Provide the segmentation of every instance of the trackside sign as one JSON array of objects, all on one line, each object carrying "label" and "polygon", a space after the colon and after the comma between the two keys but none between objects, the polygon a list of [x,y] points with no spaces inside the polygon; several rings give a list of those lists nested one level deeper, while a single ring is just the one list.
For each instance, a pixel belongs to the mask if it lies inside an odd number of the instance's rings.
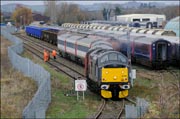
[{"label": "trackside sign", "polygon": [[87,85],[86,80],[75,80],[75,91],[86,91],[87,89]]}]

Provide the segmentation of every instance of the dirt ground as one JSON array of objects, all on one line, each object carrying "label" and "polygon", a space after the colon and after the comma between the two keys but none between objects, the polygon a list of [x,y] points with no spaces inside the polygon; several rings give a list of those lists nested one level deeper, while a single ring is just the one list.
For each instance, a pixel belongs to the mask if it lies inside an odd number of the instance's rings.
[{"label": "dirt ground", "polygon": [[22,73],[19,72],[12,68],[12,66],[8,58],[8,55],[7,50],[8,46],[12,45],[12,43],[1,36],[0,42],[1,44],[1,112],[1,118],[22,118],[22,112],[25,107],[32,98],[34,95],[37,89],[37,87],[34,81],[27,77],[24,77]]}]

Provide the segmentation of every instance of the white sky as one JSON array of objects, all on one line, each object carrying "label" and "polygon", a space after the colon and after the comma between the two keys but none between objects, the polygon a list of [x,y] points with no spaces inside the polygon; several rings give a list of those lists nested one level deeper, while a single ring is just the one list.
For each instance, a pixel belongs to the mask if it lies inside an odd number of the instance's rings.
[{"label": "white sky", "polygon": [[[95,3],[102,3],[106,2],[111,3],[120,3],[120,4],[128,2],[129,1],[109,1],[111,0],[107,1],[100,0],[98,1],[69,1],[63,0],[62,2],[66,2],[73,3],[71,2],[79,4],[87,5]],[[43,5],[44,4],[43,1],[19,1],[13,0],[5,1],[1,0],[1,5],[12,3],[18,3],[28,5]],[[179,4],[179,1],[178,0],[176,1],[157,1],[158,3],[159,2],[169,4]],[[156,0],[152,1],[137,1],[140,2],[157,2],[156,1]],[[62,1],[59,0],[60,3]]]}]

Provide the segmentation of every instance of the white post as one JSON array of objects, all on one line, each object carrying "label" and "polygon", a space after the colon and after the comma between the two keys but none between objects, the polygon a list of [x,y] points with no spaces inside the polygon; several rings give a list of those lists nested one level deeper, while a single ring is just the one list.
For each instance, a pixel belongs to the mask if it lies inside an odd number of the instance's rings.
[{"label": "white post", "polygon": [[83,92],[83,101],[84,99],[84,90]]},{"label": "white post", "polygon": [[79,100],[79,95],[77,90],[77,100]]},{"label": "white post", "polygon": [[28,61],[28,76],[30,76],[29,71],[29,58]]}]

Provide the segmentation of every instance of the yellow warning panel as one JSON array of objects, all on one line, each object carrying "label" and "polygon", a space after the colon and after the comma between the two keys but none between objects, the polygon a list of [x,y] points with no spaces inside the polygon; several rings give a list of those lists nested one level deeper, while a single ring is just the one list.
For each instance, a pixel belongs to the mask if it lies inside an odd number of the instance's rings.
[{"label": "yellow warning panel", "polygon": [[128,68],[102,68],[102,79],[101,77],[102,82],[128,82]]},{"label": "yellow warning panel", "polygon": [[103,90],[101,90],[101,96],[104,98],[112,98],[112,94],[111,91]]},{"label": "yellow warning panel", "polygon": [[128,90],[122,90],[124,91],[120,91],[119,94],[119,98],[124,98],[128,96]]}]

